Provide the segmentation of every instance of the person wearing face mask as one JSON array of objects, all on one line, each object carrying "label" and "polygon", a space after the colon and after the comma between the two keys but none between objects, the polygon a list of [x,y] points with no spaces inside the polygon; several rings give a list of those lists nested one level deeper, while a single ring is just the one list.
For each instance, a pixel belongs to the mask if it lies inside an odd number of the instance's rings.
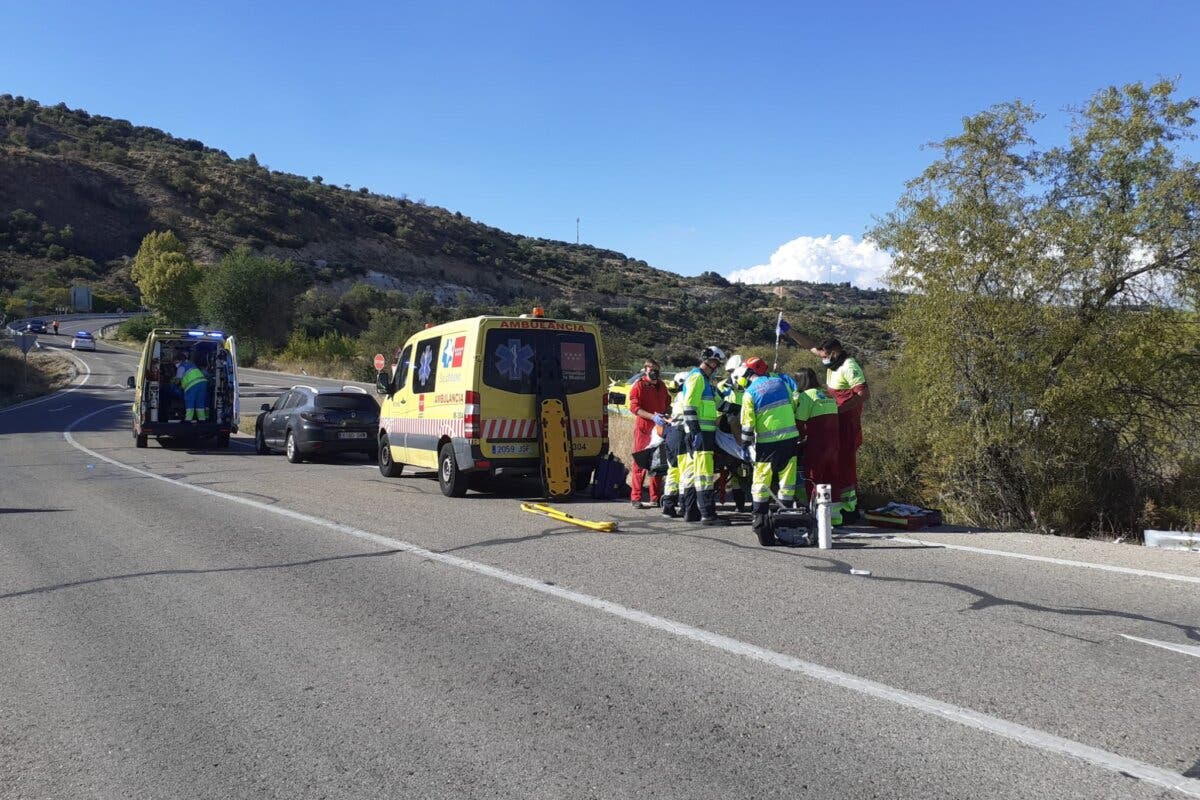
[{"label": "person wearing face mask", "polygon": [[[639,451],[648,448],[655,427],[664,428],[667,423],[667,415],[671,402],[667,387],[661,379],[659,365],[652,357],[644,360],[643,373],[630,389],[628,406],[635,417],[633,451]],[[631,468],[631,501],[634,508],[647,508],[642,501],[643,484],[648,472],[634,461]],[[652,504],[658,507],[663,493],[663,477],[649,475],[649,496]]]},{"label": "person wearing face mask", "polygon": [[686,446],[691,457],[694,476],[694,498],[684,489],[684,519],[690,521],[698,521],[705,526],[728,525],[730,520],[716,515],[715,470],[714,455],[718,422],[717,395],[713,380],[714,373],[721,368],[727,356],[719,347],[706,347],[700,355],[700,364],[688,374],[682,390]]}]

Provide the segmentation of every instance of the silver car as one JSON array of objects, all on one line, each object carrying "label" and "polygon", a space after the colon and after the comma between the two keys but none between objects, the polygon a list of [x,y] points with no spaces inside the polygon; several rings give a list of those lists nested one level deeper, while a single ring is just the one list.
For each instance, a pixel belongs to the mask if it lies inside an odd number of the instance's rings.
[{"label": "silver car", "polygon": [[87,331],[78,331],[74,336],[71,343],[71,348],[75,350],[87,350],[96,351],[96,346],[93,335]]}]

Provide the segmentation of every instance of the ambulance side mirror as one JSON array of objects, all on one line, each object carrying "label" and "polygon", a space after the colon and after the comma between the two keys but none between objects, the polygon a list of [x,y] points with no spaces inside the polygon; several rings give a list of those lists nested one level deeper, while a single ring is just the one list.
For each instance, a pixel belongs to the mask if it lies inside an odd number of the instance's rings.
[{"label": "ambulance side mirror", "polygon": [[391,386],[391,381],[390,377],[386,371],[381,370],[377,373],[376,380],[376,390],[378,394],[383,395],[391,396],[394,392]]},{"label": "ambulance side mirror", "polygon": [[127,388],[135,388],[136,384],[135,378],[132,376],[127,377]]}]

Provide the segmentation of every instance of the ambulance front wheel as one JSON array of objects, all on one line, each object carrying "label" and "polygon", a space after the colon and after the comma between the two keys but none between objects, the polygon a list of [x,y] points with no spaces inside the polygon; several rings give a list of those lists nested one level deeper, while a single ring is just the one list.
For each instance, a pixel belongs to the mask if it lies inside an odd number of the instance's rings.
[{"label": "ambulance front wheel", "polygon": [[459,470],[454,453],[453,445],[448,442],[443,444],[439,452],[439,466],[438,471],[439,483],[442,493],[449,497],[463,497],[467,490],[468,478],[466,474]]},{"label": "ambulance front wheel", "polygon": [[392,453],[387,435],[385,433],[380,439],[377,451],[377,462],[381,473],[384,477],[395,478],[401,475],[403,468],[403,464],[395,462],[392,457]]}]

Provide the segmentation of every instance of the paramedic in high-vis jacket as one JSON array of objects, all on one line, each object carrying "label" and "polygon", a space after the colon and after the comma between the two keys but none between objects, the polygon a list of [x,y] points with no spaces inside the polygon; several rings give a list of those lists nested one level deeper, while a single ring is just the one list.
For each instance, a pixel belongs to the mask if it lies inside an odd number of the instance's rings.
[{"label": "paramedic in high-vis jacket", "polygon": [[685,521],[698,521],[705,526],[728,525],[730,520],[716,515],[715,470],[714,457],[718,419],[717,396],[712,377],[725,361],[726,355],[719,347],[707,347],[701,353],[699,366],[689,373],[682,389],[686,444],[694,472],[695,508],[691,507],[686,492],[683,509]]},{"label": "paramedic in high-vis jacket", "polygon": [[176,380],[179,384],[183,392],[186,411],[185,410],[185,421],[205,422],[208,420],[207,398],[208,380],[204,372],[183,352],[178,352],[175,357],[176,369]]}]

